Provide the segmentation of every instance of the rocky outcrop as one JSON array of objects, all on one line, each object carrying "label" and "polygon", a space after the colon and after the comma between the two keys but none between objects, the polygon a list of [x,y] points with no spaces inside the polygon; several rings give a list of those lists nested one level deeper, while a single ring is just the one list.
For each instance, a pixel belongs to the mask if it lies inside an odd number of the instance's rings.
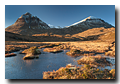
[{"label": "rocky outcrop", "polygon": [[26,12],[28,13],[24,14],[19,18],[18,19],[16,22],[16,23],[20,21],[21,22],[22,21],[26,23],[26,25],[30,26],[29,27],[29,28],[36,29],[46,29],[50,28],[47,24],[40,20],[37,16],[32,16],[30,13]]},{"label": "rocky outcrop", "polygon": [[23,58],[24,60],[29,59],[39,58],[39,55],[36,54],[41,54],[40,48],[39,50],[36,46],[32,46],[34,47],[30,47],[29,49],[26,49],[20,53],[25,53],[26,54]]}]

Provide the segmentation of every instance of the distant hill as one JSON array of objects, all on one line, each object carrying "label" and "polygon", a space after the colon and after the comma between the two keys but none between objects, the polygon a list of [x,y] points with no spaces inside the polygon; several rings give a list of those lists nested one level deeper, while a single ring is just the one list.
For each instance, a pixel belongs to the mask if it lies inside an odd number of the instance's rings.
[{"label": "distant hill", "polygon": [[89,29],[81,33],[73,34],[74,35],[66,34],[67,35],[52,34],[45,33],[41,34],[34,34],[33,36],[21,35],[9,32],[5,32],[5,41],[21,41],[36,42],[43,42],[47,41],[45,42],[60,41],[86,41],[95,40],[104,41],[111,42],[115,42],[115,29],[114,27],[110,28],[107,28],[107,29],[103,27],[99,28],[97,28]]},{"label": "distant hill", "polygon": [[57,34],[51,35],[45,34],[38,36],[30,36],[17,34],[9,32],[5,32],[5,41],[21,41],[34,42],[46,42],[59,41],[76,41],[74,40],[78,41],[82,40],[77,38],[66,37],[62,35],[55,35]]}]

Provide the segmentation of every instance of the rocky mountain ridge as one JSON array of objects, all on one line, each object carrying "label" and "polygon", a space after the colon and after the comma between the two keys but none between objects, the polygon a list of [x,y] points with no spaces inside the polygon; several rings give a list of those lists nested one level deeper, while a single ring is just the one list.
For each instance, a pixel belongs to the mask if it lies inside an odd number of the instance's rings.
[{"label": "rocky mountain ridge", "polygon": [[[22,20],[20,19],[24,19],[27,24],[29,24],[29,28],[31,28],[36,29],[34,28],[43,29],[48,29],[49,27],[47,24],[40,20],[37,16],[33,16],[29,13],[27,11],[27,13],[22,15],[17,21]],[[38,25],[37,27],[32,27],[35,26]]]},{"label": "rocky mountain ridge", "polygon": [[46,23],[41,20],[36,16],[31,16],[33,15],[28,12],[22,15],[22,16],[18,18],[16,22],[12,25],[6,28],[5,31],[19,34],[22,34],[31,32],[31,28],[32,30],[39,29],[49,29],[50,28]]},{"label": "rocky mountain ridge", "polygon": [[90,16],[86,18],[73,24],[69,26],[66,27],[68,28],[75,27],[79,27],[84,28],[82,27],[86,28],[90,29],[90,28],[103,27],[108,28],[115,27],[110,24],[99,18],[97,18],[93,16]]},{"label": "rocky mountain ridge", "polygon": [[27,12],[28,13],[23,14],[22,16],[18,18],[16,22],[12,25],[6,28],[5,31],[8,32],[14,33],[22,35],[34,36],[32,35],[41,36],[38,34],[45,34],[47,33],[48,35],[53,34],[64,35],[68,34],[73,35],[79,33],[80,33],[89,29],[96,28],[104,27],[105,28],[109,28],[113,27],[112,25],[99,18],[98,18],[91,16],[88,17],[82,20],[71,25],[64,28],[50,28],[47,24],[42,21],[36,16],[32,16],[32,14],[31,14]]}]

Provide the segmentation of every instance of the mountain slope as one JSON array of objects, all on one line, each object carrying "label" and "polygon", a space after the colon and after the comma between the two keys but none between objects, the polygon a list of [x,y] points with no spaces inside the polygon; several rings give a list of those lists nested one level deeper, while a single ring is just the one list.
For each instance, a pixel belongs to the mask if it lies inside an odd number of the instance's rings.
[{"label": "mountain slope", "polygon": [[55,41],[86,41],[95,40],[104,41],[111,42],[111,43],[115,41],[115,28],[111,27],[113,28],[107,28],[107,29],[103,27],[99,28],[95,28],[89,29],[83,32],[71,35],[69,34],[64,35],[54,34],[42,33],[44,34],[34,34],[33,36],[21,35],[9,32],[5,32],[5,41],[22,41],[37,42],[44,42],[44,41],[48,42],[52,41],[50,42]]},{"label": "mountain slope", "polygon": [[92,16],[85,18],[85,19],[75,23],[71,25],[66,28],[51,28],[45,23],[35,16],[33,16],[29,13],[25,13],[27,14],[23,14],[21,17],[20,16],[14,24],[6,28],[5,31],[8,32],[14,33],[22,35],[35,36],[33,35],[37,36],[41,36],[38,34],[45,34],[47,33],[48,35],[53,34],[64,35],[68,34],[72,35],[80,33],[85,31],[89,29],[96,28],[104,27],[105,28],[109,28],[114,27],[103,20],[99,18],[96,18]]},{"label": "mountain slope", "polygon": [[86,29],[94,28],[99,27],[103,27],[107,28],[114,27],[112,25],[99,18],[93,17],[94,16],[90,16],[84,19],[69,26],[67,26],[67,28],[76,27],[76,28],[80,27]]},{"label": "mountain slope", "polygon": [[40,20],[37,16],[33,16],[29,13],[28,12],[22,15],[22,16],[18,18],[16,22],[12,25],[6,28],[5,31],[19,34],[26,35],[27,32],[28,35],[32,33],[33,30],[40,29],[49,29],[50,28],[47,24]]}]

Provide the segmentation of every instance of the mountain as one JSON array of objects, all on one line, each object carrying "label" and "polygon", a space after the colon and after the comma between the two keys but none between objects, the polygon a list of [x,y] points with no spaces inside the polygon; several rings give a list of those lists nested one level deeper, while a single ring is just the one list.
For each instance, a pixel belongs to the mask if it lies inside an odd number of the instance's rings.
[{"label": "mountain", "polygon": [[89,29],[96,28],[104,27],[105,28],[109,28],[113,27],[112,25],[99,18],[98,18],[91,16],[88,17],[82,20],[71,25],[64,28],[50,28],[48,25],[51,25],[49,24],[47,25],[45,22],[41,21],[37,16],[33,16],[29,13],[28,12],[22,15],[22,16],[18,18],[16,22],[12,25],[6,28],[5,31],[8,32],[14,33],[22,35],[35,36],[39,36],[49,34],[47,35],[55,34],[60,35],[64,35],[68,34],[73,35],[79,33],[80,33]]},{"label": "mountain", "polygon": [[22,16],[18,18],[16,22],[12,25],[6,28],[5,31],[14,33],[26,35],[27,32],[28,36],[30,32],[31,34],[33,30],[40,29],[49,29],[50,28],[46,23],[42,21],[36,16],[31,16],[33,15],[28,12],[22,15]]},{"label": "mountain", "polygon": [[87,29],[99,27],[103,27],[107,28],[114,27],[112,25],[99,18],[97,18],[93,16],[90,16],[86,18],[71,25],[69,26],[65,26],[68,28],[74,27],[79,28],[77,27]]}]

